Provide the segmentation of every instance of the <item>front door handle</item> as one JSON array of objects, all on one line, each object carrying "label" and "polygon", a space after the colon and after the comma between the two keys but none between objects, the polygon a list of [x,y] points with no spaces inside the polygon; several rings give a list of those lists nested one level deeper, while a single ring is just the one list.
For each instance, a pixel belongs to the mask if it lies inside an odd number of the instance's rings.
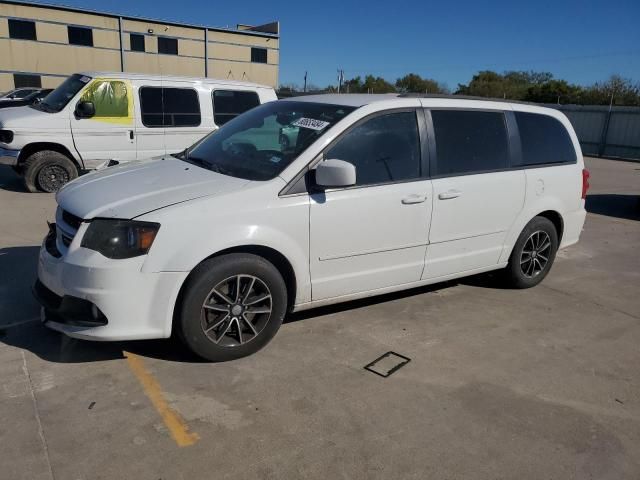
[{"label": "front door handle", "polygon": [[425,195],[412,194],[414,195],[409,195],[409,196],[402,199],[402,204],[416,204],[426,202],[427,196]]},{"label": "front door handle", "polygon": [[449,190],[449,191],[441,193],[438,196],[439,199],[443,200],[456,198],[462,195],[462,192],[458,190]]},{"label": "front door handle", "polygon": [[134,139],[134,132],[133,130],[129,130],[129,139],[132,140]]}]

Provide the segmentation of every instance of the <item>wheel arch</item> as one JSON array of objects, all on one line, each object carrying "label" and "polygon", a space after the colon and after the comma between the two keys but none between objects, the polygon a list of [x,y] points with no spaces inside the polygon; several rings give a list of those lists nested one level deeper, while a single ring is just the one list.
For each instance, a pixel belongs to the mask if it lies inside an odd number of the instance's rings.
[{"label": "wheel arch", "polygon": [[288,258],[277,250],[263,245],[251,244],[249,245],[235,246],[218,251],[201,260],[191,271],[181,284],[174,306],[172,318],[172,331],[177,318],[185,292],[185,287],[199,265],[210,259],[233,253],[241,253],[252,254],[263,258],[273,264],[282,276],[285,282],[287,290],[287,311],[291,311],[295,303],[297,288],[297,279],[292,265]]},{"label": "wheel arch", "polygon": [[67,147],[61,144],[52,142],[34,142],[27,145],[21,149],[18,159],[18,167],[21,167],[29,156],[39,151],[48,150],[55,151],[69,158],[74,164],[79,172],[82,168],[82,166]]},{"label": "wheel arch", "polygon": [[532,219],[538,216],[541,217],[546,218],[552,222],[555,226],[558,237],[558,245],[560,245],[564,231],[564,221],[562,215],[558,211],[554,210],[545,210],[532,217]]}]

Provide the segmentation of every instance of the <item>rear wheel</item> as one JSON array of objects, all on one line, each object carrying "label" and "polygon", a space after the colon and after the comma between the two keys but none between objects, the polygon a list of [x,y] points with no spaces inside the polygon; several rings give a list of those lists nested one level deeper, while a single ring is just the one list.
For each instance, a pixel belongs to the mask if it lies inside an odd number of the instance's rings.
[{"label": "rear wheel", "polygon": [[192,351],[203,358],[213,361],[225,361],[243,357],[256,352],[266,345],[273,337],[279,328],[286,312],[287,302],[287,292],[285,283],[279,272],[271,263],[259,256],[248,254],[230,254],[208,260],[199,266],[188,281],[177,324],[181,338]]},{"label": "rear wheel", "polygon": [[33,192],[40,191],[50,193],[56,192],[65,184],[74,179],[78,176],[78,171],[75,165],[68,157],[61,153],[49,150],[44,150],[33,153],[29,156],[24,163],[23,172],[25,185],[28,191]]},{"label": "rear wheel", "polygon": [[549,272],[554,261],[558,246],[558,236],[554,224],[548,219],[544,217],[535,217],[525,226],[518,239],[511,254],[508,265],[505,270],[505,277],[508,285],[514,288],[530,288],[541,282]]}]

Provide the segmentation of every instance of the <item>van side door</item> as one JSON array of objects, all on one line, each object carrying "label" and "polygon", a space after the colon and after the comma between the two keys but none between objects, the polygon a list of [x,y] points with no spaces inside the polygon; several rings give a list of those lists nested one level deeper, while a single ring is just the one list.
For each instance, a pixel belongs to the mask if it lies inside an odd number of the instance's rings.
[{"label": "van side door", "polygon": [[523,169],[511,169],[511,159],[515,153],[516,146],[510,139],[512,113],[499,110],[464,109],[441,109],[433,108],[425,112],[430,133],[431,169],[434,195],[433,212],[423,279],[434,278],[484,268],[498,263],[507,234],[524,205],[526,177]]},{"label": "van side door", "polygon": [[164,138],[165,132],[163,112],[162,83],[158,81],[145,80],[136,86],[137,91],[136,100],[138,102],[136,118],[136,129],[137,159],[143,159],[165,154],[165,142]]},{"label": "van side door", "polygon": [[123,79],[95,78],[86,88],[77,103],[84,102],[92,102],[96,113],[90,118],[82,118],[72,111],[70,121],[74,144],[81,157],[86,168],[95,168],[111,160],[124,161],[134,160],[136,156],[136,147],[134,113],[134,91],[130,81]]},{"label": "van side door", "polygon": [[210,119],[205,113],[208,109],[203,108],[203,104],[208,96],[208,89],[204,92],[194,84],[185,82],[164,82],[163,91],[163,105],[165,136],[165,149],[167,154],[179,152],[192,145],[214,129]]}]

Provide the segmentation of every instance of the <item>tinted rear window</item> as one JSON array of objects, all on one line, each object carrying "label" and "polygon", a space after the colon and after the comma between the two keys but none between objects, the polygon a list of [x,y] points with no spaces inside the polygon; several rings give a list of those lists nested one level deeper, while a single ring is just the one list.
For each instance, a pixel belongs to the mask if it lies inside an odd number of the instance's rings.
[{"label": "tinted rear window", "polygon": [[452,110],[431,110],[435,134],[437,158],[434,175],[451,175],[464,174],[503,169],[507,168],[509,164],[509,153],[508,138],[504,114],[499,112]]},{"label": "tinted rear window", "polygon": [[181,88],[143,87],[140,90],[140,95],[142,119],[143,124],[148,127],[179,127],[196,126],[200,125],[201,119],[199,103],[197,92],[193,89]]},{"label": "tinted rear window", "polygon": [[566,129],[562,123],[553,117],[539,114],[520,112],[515,112],[522,146],[522,165],[536,165],[558,163],[571,163],[576,162],[576,153],[570,137]]},{"label": "tinted rear window", "polygon": [[238,115],[259,105],[260,101],[257,92],[224,90],[214,90],[213,95],[214,121],[217,125],[223,125]]}]

